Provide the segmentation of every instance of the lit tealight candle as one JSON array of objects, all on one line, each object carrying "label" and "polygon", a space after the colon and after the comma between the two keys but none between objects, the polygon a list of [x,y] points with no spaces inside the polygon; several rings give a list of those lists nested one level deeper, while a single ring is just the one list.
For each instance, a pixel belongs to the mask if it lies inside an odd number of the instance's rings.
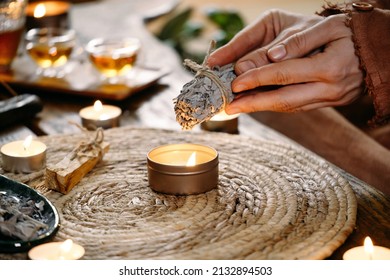
[{"label": "lit tealight candle", "polygon": [[110,105],[103,105],[98,99],[93,106],[89,106],[84,108],[80,110],[79,114],[82,121],[82,125],[88,129],[94,129],[98,127],[102,127],[103,129],[115,127],[119,127],[120,116],[122,111],[119,107]]},{"label": "lit tealight candle", "polygon": [[148,172],[149,185],[154,190],[162,193],[182,195],[202,193],[210,190],[214,188],[218,185],[218,154],[216,150],[207,146],[196,144],[172,144],[158,147],[150,151],[147,156]]},{"label": "lit tealight candle", "polygon": [[229,115],[228,115],[224,110],[214,116],[209,120],[201,123],[201,128],[204,130],[209,131],[220,132],[224,132],[232,134],[237,134],[238,132],[238,120],[239,114]]},{"label": "lit tealight candle", "polygon": [[370,237],[366,237],[364,241],[364,246],[361,246],[353,248],[349,250],[344,253],[343,258],[345,260],[390,260],[390,249],[384,247],[378,246],[374,246]]},{"label": "lit tealight candle", "polygon": [[68,239],[63,242],[51,242],[42,244],[31,249],[28,253],[29,258],[32,260],[75,260],[79,259],[83,256],[85,252],[84,248],[80,245],[75,243],[72,240]]},{"label": "lit tealight candle", "polygon": [[34,2],[29,4],[26,9],[26,26],[28,30],[34,28],[50,27],[65,28],[70,28],[68,13],[70,7],[70,3],[65,1],[42,1],[40,2]]},{"label": "lit tealight candle", "polygon": [[23,142],[23,140],[11,142],[6,144],[1,147],[1,152],[4,170],[16,173],[30,173],[41,169],[45,167],[46,161],[46,145],[40,141],[32,140],[32,136],[28,136]]}]

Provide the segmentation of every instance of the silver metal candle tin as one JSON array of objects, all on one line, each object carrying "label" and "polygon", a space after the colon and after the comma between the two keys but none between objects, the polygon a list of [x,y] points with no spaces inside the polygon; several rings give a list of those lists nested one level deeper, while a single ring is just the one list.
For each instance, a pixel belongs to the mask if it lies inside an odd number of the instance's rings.
[{"label": "silver metal candle tin", "polygon": [[215,121],[211,120],[207,121],[201,123],[201,128],[206,131],[219,132],[223,132],[231,134],[238,134],[238,118],[234,118],[232,119]]},{"label": "silver metal candle tin", "polygon": [[41,170],[41,169],[45,168],[46,164],[46,148],[44,151],[38,154],[24,157],[20,157],[9,155],[5,153],[1,152],[2,158],[2,168],[6,171],[14,173],[30,173]]},{"label": "silver metal candle tin", "polygon": [[95,129],[100,127],[104,129],[106,129],[120,126],[120,116],[118,116],[116,117],[104,120],[99,120],[89,119],[82,117],[81,116],[82,126],[90,130],[95,130]]},{"label": "silver metal candle tin", "polygon": [[[79,112],[82,124],[84,127],[90,130],[94,130],[100,127],[106,129],[120,126],[120,121],[122,110],[118,107],[110,105],[102,105],[102,111],[94,111],[94,106],[89,106],[82,109]],[[99,113],[100,114],[105,117],[99,117]]]},{"label": "silver metal candle tin", "polygon": [[[147,162],[149,185],[155,191],[168,194],[183,195],[197,194],[209,191],[217,187],[218,183],[218,164],[219,166],[218,152],[211,147],[198,144],[171,144],[158,147],[151,150],[147,155]],[[183,160],[177,160],[182,157],[186,158],[193,152],[197,152],[198,162],[195,166],[186,166]]]}]

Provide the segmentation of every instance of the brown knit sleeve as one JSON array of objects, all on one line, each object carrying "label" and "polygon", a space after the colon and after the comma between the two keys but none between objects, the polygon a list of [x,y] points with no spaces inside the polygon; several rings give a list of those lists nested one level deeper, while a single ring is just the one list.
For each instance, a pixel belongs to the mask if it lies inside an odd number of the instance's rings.
[{"label": "brown knit sleeve", "polygon": [[376,114],[370,123],[373,125],[380,125],[386,123],[390,120],[390,9],[390,0],[383,0],[379,1],[363,1],[373,5],[375,8],[365,11],[353,8],[352,4],[342,5],[334,5],[328,3],[324,10],[320,14],[324,16],[340,13],[346,13],[349,17],[348,23],[352,30],[356,53],[359,57],[362,70],[364,70],[366,87],[373,101]]}]

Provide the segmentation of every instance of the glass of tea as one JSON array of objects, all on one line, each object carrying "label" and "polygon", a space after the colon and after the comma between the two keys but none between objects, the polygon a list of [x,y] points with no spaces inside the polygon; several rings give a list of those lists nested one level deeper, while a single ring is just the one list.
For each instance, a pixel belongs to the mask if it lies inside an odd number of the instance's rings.
[{"label": "glass of tea", "polygon": [[0,3],[0,72],[10,72],[12,62],[16,56],[23,31],[26,17],[25,12],[26,7],[28,0],[2,0]]},{"label": "glass of tea", "polygon": [[94,66],[100,73],[102,76],[103,81],[114,84],[122,82],[131,71],[137,60],[141,46],[140,40],[136,38],[131,37],[127,38],[96,38],[88,42],[86,49],[90,60]]},{"label": "glass of tea", "polygon": [[70,59],[70,57],[75,46],[75,41],[76,35],[73,29],[49,27],[47,28],[37,28],[31,29],[25,34],[26,48],[27,52],[32,59],[38,66],[37,74],[48,77],[60,77],[64,75],[64,71],[61,71],[65,65]]}]

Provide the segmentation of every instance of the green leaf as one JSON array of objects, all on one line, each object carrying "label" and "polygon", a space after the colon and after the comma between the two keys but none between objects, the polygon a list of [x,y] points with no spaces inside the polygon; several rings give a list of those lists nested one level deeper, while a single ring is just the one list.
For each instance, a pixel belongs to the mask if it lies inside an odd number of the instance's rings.
[{"label": "green leaf", "polygon": [[161,30],[157,36],[160,40],[165,40],[177,38],[183,30],[186,23],[190,17],[192,12],[192,8],[187,8],[182,12],[178,14],[172,18],[163,26]]}]

